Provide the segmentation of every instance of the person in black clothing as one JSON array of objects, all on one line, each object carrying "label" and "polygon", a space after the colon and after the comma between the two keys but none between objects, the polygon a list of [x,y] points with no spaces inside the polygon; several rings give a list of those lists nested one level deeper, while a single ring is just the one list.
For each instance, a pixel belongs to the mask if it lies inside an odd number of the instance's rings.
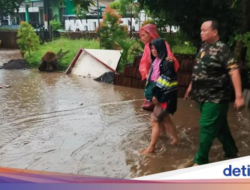
[{"label": "person in black clothing", "polygon": [[173,61],[166,59],[168,57],[168,53],[166,48],[165,41],[161,39],[156,39],[150,43],[151,54],[151,58],[152,62],[148,77],[147,82],[144,93],[147,100],[153,103],[155,106],[154,110],[151,116],[152,130],[151,140],[150,144],[147,149],[140,152],[143,154],[145,154],[154,152],[155,146],[157,142],[159,135],[160,131],[160,127],[162,124],[165,126],[166,130],[170,132],[173,138],[171,145],[172,144],[178,144],[179,140],[177,135],[176,128],[171,119],[169,114],[175,114],[177,107],[177,73],[178,67],[175,67]]}]

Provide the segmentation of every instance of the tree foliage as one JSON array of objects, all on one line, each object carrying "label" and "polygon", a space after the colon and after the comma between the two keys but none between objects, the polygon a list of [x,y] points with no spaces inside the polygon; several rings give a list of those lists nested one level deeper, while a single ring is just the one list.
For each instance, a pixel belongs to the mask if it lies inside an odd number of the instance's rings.
[{"label": "tree foliage", "polygon": [[109,6],[113,9],[117,10],[123,17],[131,16],[132,15],[133,17],[137,17],[138,12],[139,14],[140,8],[139,3],[135,3],[134,0],[116,0],[111,3],[110,4]]},{"label": "tree foliage", "polygon": [[35,32],[33,27],[29,24],[26,22],[22,22],[20,27],[19,27],[17,36],[18,38],[17,43],[19,46],[22,53],[25,54],[27,52],[29,52],[29,56],[32,50],[37,50],[39,45],[39,38]]},{"label": "tree foliage", "polygon": [[110,8],[117,10],[120,10],[121,3],[120,0],[116,0],[114,1],[109,4]]},{"label": "tree foliage", "polygon": [[56,30],[62,29],[62,25],[60,21],[58,21],[55,19],[50,21],[49,20],[50,26],[51,26],[53,31],[58,31]]},{"label": "tree foliage", "polygon": [[105,48],[106,49],[115,49],[122,50],[121,54],[121,58],[118,67],[118,71],[123,71],[125,65],[134,58],[134,57],[137,53],[142,51],[141,47],[136,40],[128,38],[128,32],[127,34],[128,29],[127,26],[121,25],[120,26],[121,21],[120,19],[121,17],[115,10],[110,8],[111,7],[107,7],[104,12],[103,18],[103,22],[101,22],[100,29],[100,38],[101,46]]},{"label": "tree foliage", "polygon": [[134,3],[134,0],[120,0],[120,10],[121,14],[125,16],[127,15],[131,15],[131,14],[135,17],[137,17],[138,12],[139,14],[140,8],[139,3]]},{"label": "tree foliage", "polygon": [[93,3],[96,1],[92,0],[72,0],[75,4],[76,6],[80,6],[82,8],[86,10],[88,10],[88,7],[95,4]]},{"label": "tree foliage", "polygon": [[120,20],[121,16],[115,11],[109,7],[108,7],[104,10],[103,21],[100,25],[100,39],[102,47],[103,47],[106,49],[116,49],[115,46],[114,42],[118,39],[123,39],[127,37],[127,31],[121,26],[120,25]]},{"label": "tree foliage", "polygon": [[95,4],[95,0],[72,0],[75,4],[75,10],[76,14],[79,19],[83,19],[87,17],[86,16],[88,12],[88,7]]},{"label": "tree foliage", "polygon": [[173,0],[139,0],[142,6],[146,6],[151,12],[153,16],[158,17],[160,13],[163,18],[165,14],[165,24],[169,24],[176,25],[180,26],[182,31],[183,31],[190,35],[197,46],[200,40],[199,35],[200,31],[200,27],[203,21],[210,19],[214,19],[218,21],[221,25],[221,37],[226,41],[229,39],[230,35],[239,30],[241,23],[241,12],[242,0]]},{"label": "tree foliage", "polygon": [[19,13],[19,9],[20,5],[25,1],[23,0],[0,0],[0,15],[6,16],[9,15],[13,15],[17,13],[18,11]]}]

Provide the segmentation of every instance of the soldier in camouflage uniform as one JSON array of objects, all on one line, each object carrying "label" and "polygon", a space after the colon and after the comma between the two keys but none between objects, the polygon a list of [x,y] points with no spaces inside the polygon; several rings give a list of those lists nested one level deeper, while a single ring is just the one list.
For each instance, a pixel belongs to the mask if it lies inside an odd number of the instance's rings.
[{"label": "soldier in camouflage uniform", "polygon": [[227,157],[236,157],[238,152],[236,145],[229,128],[227,120],[228,104],[230,100],[230,86],[232,82],[235,92],[235,109],[238,111],[244,108],[244,100],[242,93],[241,80],[237,62],[227,45],[219,40],[218,29],[218,23],[215,21],[207,21],[202,24],[201,29],[201,38],[204,43],[200,49],[196,57],[196,63],[193,68],[192,81],[184,97],[187,98],[190,91],[192,89],[194,97],[198,102],[200,106],[201,115],[200,120],[200,142],[198,151],[195,156],[194,165],[199,165],[209,163],[208,155],[209,157],[209,152],[215,138],[218,138],[223,145],[223,149]]}]

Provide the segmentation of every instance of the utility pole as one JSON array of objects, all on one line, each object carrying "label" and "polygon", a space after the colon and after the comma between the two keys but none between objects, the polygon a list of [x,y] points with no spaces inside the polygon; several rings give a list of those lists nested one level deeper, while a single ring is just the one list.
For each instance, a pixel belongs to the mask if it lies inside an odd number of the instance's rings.
[{"label": "utility pole", "polygon": [[131,10],[130,21],[130,38],[132,38],[132,33],[133,35],[132,31],[133,31],[132,27],[133,29],[132,20],[133,6],[133,0],[131,0],[131,5],[130,3],[131,8],[130,6]]},{"label": "utility pole", "polygon": [[44,4],[44,20],[45,30],[46,28],[49,32],[49,0],[43,0]]},{"label": "utility pole", "polygon": [[99,42],[99,46],[101,50],[101,46],[100,33],[100,17],[99,19],[100,13],[100,9],[99,11],[100,7],[99,4],[99,0],[97,0],[97,5],[98,19],[98,28]]}]

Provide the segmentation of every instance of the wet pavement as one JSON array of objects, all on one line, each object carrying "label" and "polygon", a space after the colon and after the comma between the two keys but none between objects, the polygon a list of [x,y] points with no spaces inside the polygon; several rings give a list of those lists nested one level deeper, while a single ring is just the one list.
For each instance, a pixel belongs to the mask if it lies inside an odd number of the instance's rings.
[{"label": "wet pavement", "polygon": [[[151,129],[150,124],[150,113],[142,110],[143,90],[123,87],[97,82],[89,78],[84,78],[74,75],[66,75],[62,73],[40,73],[36,70],[0,70],[0,82],[11,86],[11,88],[0,90],[0,135],[0,166],[5,167],[51,171],[86,175],[122,178],[129,178],[173,170],[192,159],[198,147],[198,136],[199,128],[198,119],[200,115],[196,103],[179,99],[177,112],[173,118],[176,125],[181,142],[180,146],[170,146],[171,139],[167,136],[160,138],[155,154],[147,156],[140,155],[139,151],[147,147],[150,140]],[[229,123],[239,149],[240,156],[250,155],[250,111],[246,109],[236,115],[231,104],[229,114]],[[211,162],[223,160],[222,146],[216,141],[211,151],[210,158]]]}]

